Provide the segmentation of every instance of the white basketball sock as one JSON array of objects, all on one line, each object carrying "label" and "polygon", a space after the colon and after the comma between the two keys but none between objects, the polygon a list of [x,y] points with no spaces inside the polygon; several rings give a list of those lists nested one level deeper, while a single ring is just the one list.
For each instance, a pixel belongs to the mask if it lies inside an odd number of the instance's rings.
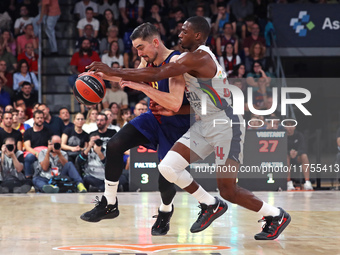
[{"label": "white basketball sock", "polygon": [[106,197],[108,204],[110,204],[114,205],[116,202],[116,198],[118,187],[119,181],[115,182],[111,181],[105,179],[105,187],[104,196]]},{"label": "white basketball sock", "polygon": [[270,205],[263,201],[263,204],[261,208],[258,212],[261,216],[278,216],[280,214],[280,210],[276,207]]},{"label": "white basketball sock", "polygon": [[172,210],[172,209],[173,199],[169,205],[165,205],[162,200],[161,203],[161,204],[159,208],[159,211],[164,212],[171,212]]},{"label": "white basketball sock", "polygon": [[200,186],[199,187],[192,195],[201,203],[203,203],[207,205],[212,205],[216,203],[216,199],[212,196]]}]

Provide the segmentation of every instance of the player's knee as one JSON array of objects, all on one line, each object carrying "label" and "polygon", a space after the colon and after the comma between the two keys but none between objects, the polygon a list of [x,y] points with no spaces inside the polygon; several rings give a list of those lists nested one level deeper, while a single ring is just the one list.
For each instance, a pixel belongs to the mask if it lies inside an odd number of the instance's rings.
[{"label": "player's knee", "polygon": [[166,180],[171,183],[175,183],[176,182],[178,177],[175,171],[171,166],[166,164],[162,161],[158,166],[159,171]]},{"label": "player's knee", "polygon": [[236,199],[238,190],[237,187],[239,187],[235,184],[233,184],[231,185],[219,187],[219,191],[222,198],[232,203],[237,203]]},{"label": "player's knee", "polygon": [[120,145],[119,140],[114,137],[113,137],[108,141],[106,149],[107,150],[106,154],[111,156],[115,154],[121,154],[125,152],[123,151],[121,151],[122,146]]}]

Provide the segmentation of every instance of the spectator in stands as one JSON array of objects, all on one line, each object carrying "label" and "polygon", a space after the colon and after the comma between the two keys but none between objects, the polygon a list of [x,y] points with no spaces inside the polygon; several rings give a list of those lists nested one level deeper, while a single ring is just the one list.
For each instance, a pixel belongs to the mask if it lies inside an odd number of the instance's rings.
[{"label": "spectator in stands", "polygon": [[27,43],[25,46],[25,51],[18,55],[18,59],[17,57],[18,62],[20,62],[20,60],[24,59],[27,61],[29,68],[29,72],[32,72],[38,75],[38,55],[34,53],[34,48],[32,43]]},{"label": "spectator in stands", "polygon": [[265,48],[264,45],[261,44],[261,42],[256,42],[252,44],[249,51],[249,55],[245,58],[245,64],[246,72],[251,72],[254,61],[256,61],[260,62],[262,67],[266,70],[266,62],[264,48]]},{"label": "spectator in stands", "polygon": [[29,12],[25,4],[20,7],[20,15],[21,17],[15,20],[14,28],[14,32],[15,36],[21,35],[24,31],[24,29],[25,25],[34,23],[33,22],[33,18],[31,16],[30,18]]},{"label": "spectator in stands", "polygon": [[83,40],[86,39],[90,40],[91,45],[91,49],[94,51],[99,52],[99,42],[97,38],[93,37],[94,32],[93,28],[91,24],[87,24],[84,28],[84,35],[80,38],[78,40],[76,44],[76,49],[80,49],[79,48],[81,45]]},{"label": "spectator in stands", "polygon": [[238,53],[239,42],[238,44],[238,39],[233,36],[233,29],[231,24],[229,23],[225,23],[223,26],[223,34],[222,34],[216,38],[216,53],[218,57],[222,56],[223,54],[226,50],[226,45],[229,43],[231,43],[233,47],[235,55],[236,54]]},{"label": "spectator in stands", "polygon": [[69,84],[72,89],[73,87],[75,82],[79,74],[85,72],[85,67],[95,61],[101,61],[99,56],[97,52],[93,51],[91,48],[91,44],[90,40],[86,39],[84,39],[81,45],[79,52],[74,53],[72,57],[71,62],[70,64],[72,73],[73,73],[68,79]]},{"label": "spectator in stands", "polygon": [[[23,137],[24,132],[29,128],[30,128],[30,125],[24,123],[26,117],[24,108],[21,106],[17,106],[15,110],[14,112],[13,110],[13,125],[12,125],[14,129],[20,131]],[[14,126],[14,119],[15,111],[17,111],[18,115],[17,126]]]},{"label": "spectator in stands", "polygon": [[100,137],[100,138],[103,142],[103,148],[106,149],[107,142],[118,132],[114,129],[109,129],[107,128],[108,124],[108,120],[107,116],[103,113],[98,113],[98,114],[96,118],[97,130],[94,131],[89,134],[97,133]]},{"label": "spectator in stands", "polygon": [[228,75],[232,73],[235,66],[241,64],[241,60],[239,56],[238,55],[234,53],[234,47],[232,43],[227,43],[225,47],[226,47],[224,52],[221,54],[223,55],[218,58],[220,64],[224,70],[228,73]]},{"label": "spectator in stands", "polygon": [[121,108],[117,119],[117,123],[120,128],[121,128],[131,120],[131,112],[129,108]]},{"label": "spectator in stands", "polygon": [[139,102],[139,103],[136,104],[133,112],[134,116],[135,117],[136,117],[142,114],[142,113],[146,113],[148,109],[147,106],[148,105],[143,104]]},{"label": "spectator in stands", "polygon": [[[20,131],[21,135],[23,135],[26,129],[31,128],[26,124],[25,126],[24,124],[20,122],[19,115],[19,111],[17,109],[13,109],[12,114],[12,119],[13,119],[12,123],[12,127],[15,131],[16,130]],[[20,107],[21,110],[23,115],[25,114],[24,111],[22,107]]]},{"label": "spectator in stands", "polygon": [[279,123],[280,125],[280,118],[275,115],[271,115],[266,117],[266,129],[269,130],[279,130],[280,126]]},{"label": "spectator in stands", "polygon": [[55,33],[55,27],[59,18],[61,14],[60,8],[59,5],[58,0],[42,0],[41,9],[39,19],[36,23],[36,24],[40,24],[43,22],[45,26],[45,32],[49,40],[50,52],[51,55],[58,55],[58,50],[56,38]]},{"label": "spectator in stands", "polygon": [[25,131],[24,136],[24,146],[26,151],[25,154],[25,159],[24,163],[25,175],[28,178],[32,178],[34,172],[33,165],[37,159],[39,152],[43,149],[47,148],[49,139],[51,135],[48,129],[43,125],[44,121],[44,114],[41,110],[36,110],[33,114],[34,121],[34,125],[30,128]]},{"label": "spectator in stands", "polygon": [[227,8],[224,2],[220,2],[217,4],[217,8],[218,12],[217,15],[213,16],[212,20],[212,24],[213,34],[217,36],[224,33],[223,28],[225,23],[230,23],[232,26],[232,32],[235,33],[236,31],[236,24],[234,15],[231,12],[230,14],[229,8]]},{"label": "spectator in stands", "polygon": [[246,56],[250,55],[249,54],[249,50],[253,43],[258,42],[262,43],[263,47],[263,51],[264,53],[266,49],[265,46],[265,41],[264,37],[260,36],[259,33],[260,32],[259,25],[255,23],[254,23],[252,27],[252,30],[251,35],[245,38],[243,43],[243,47],[245,55]]},{"label": "spectator in stands", "polygon": [[206,14],[204,9],[204,5],[197,5],[196,10],[195,12],[196,16],[204,17],[209,24],[210,26],[211,24],[211,18],[207,16],[204,15]]},{"label": "spectator in stands", "polygon": [[5,108],[5,112],[12,112],[14,108],[11,104],[7,105]]},{"label": "spectator in stands", "polygon": [[52,168],[54,169],[57,168],[60,175],[64,176],[68,176],[74,181],[75,181],[79,192],[82,193],[87,192],[87,191],[83,184],[82,179],[72,162],[68,162],[68,157],[66,152],[61,149],[61,140],[60,136],[54,135],[48,143],[48,148],[40,151],[38,158],[39,164],[37,168],[37,173],[33,178],[33,183],[37,191],[48,193],[59,193],[59,187],[55,186],[49,184],[49,180],[53,177]]},{"label": "spectator in stands", "polygon": [[264,121],[264,117],[262,115],[258,115],[252,114],[252,115],[249,122],[247,123],[249,124],[247,128],[247,129],[252,130],[262,130],[266,129],[265,123]]},{"label": "spectator in stands", "polygon": [[117,20],[114,15],[113,11],[111,9],[107,9],[103,12],[104,16],[103,18],[100,22],[100,24],[99,37],[102,38],[106,37],[107,35],[108,28],[111,26],[119,26],[119,24]]},{"label": "spectator in stands", "polygon": [[173,29],[171,31],[169,36],[168,37],[166,44],[167,48],[174,50],[182,51],[183,50],[179,44],[179,38],[178,36],[180,33],[185,20],[181,20],[177,22],[177,26]]},{"label": "spectator in stands", "polygon": [[42,103],[41,103],[38,108],[38,109],[44,113],[44,125],[49,131],[51,135],[56,135],[61,136],[63,132],[64,128],[64,124],[62,120],[59,117],[51,115],[49,107],[46,104]]},{"label": "spectator in stands", "polygon": [[15,140],[13,137],[7,137],[4,141],[4,143],[1,148],[1,165],[0,169],[1,175],[3,179],[0,188],[0,193],[7,193],[11,192],[16,193],[27,193],[31,188],[31,181],[26,179],[23,173],[23,167],[24,159],[22,150],[17,150]]},{"label": "spectator in stands", "polygon": [[86,8],[86,17],[82,19],[79,20],[77,26],[79,38],[84,36],[84,29],[87,24],[93,25],[92,26],[94,31],[93,36],[95,38],[97,38],[99,29],[99,22],[97,19],[93,18],[94,15],[93,8],[90,7]]},{"label": "spectator in stands", "polygon": [[258,1],[253,1],[254,8],[254,12],[253,12],[258,21],[261,31],[264,31],[267,21],[268,9],[268,5],[270,2],[266,0],[256,0]]},{"label": "spectator in stands", "polygon": [[143,22],[143,18],[144,2],[143,0],[130,2],[132,1],[129,0],[119,0],[119,8],[120,14],[122,18],[124,26],[126,29],[126,31],[133,29]]},{"label": "spectator in stands", "polygon": [[255,91],[258,86],[259,88],[258,79],[262,77],[266,79],[266,82],[267,86],[270,86],[271,79],[270,77],[270,73],[266,72],[262,69],[261,63],[257,61],[254,61],[252,68],[252,72],[248,73],[247,76],[246,80],[248,85],[252,87]]},{"label": "spectator in stands", "polygon": [[6,110],[3,114],[2,121],[2,129],[0,129],[0,147],[1,147],[5,138],[12,137],[15,139],[16,147],[18,150],[22,150],[22,136],[20,132],[12,128],[13,120],[13,116],[12,112],[7,112]]},{"label": "spectator in stands", "polygon": [[[229,75],[229,80],[231,81],[235,79],[240,79],[245,88],[246,87],[247,87],[245,70],[245,66],[243,64],[239,64],[239,65],[234,66],[233,72]],[[232,81],[231,83],[233,84]]]},{"label": "spectator in stands", "polygon": [[84,0],[77,2],[75,5],[74,13],[75,15],[77,20],[82,19],[86,17],[86,10],[89,6],[90,7],[93,9],[94,16],[97,16],[98,14],[98,4],[92,1],[88,0]]},{"label": "spectator in stands", "polygon": [[[35,104],[38,100],[38,96],[36,92],[33,89],[33,87],[31,83],[27,81],[25,81],[21,84],[20,89],[20,91],[16,93],[15,97],[15,101],[19,100],[23,100],[25,104],[25,105],[31,112]],[[32,123],[33,125],[33,122]]]},{"label": "spectator in stands", "polygon": [[[65,151],[68,155],[69,160],[74,163],[76,158],[81,152],[85,148],[87,148],[89,139],[89,135],[84,131],[82,130],[83,124],[84,126],[85,120],[84,115],[81,113],[77,113],[74,118],[74,125],[75,126],[66,128],[63,133],[61,139],[61,149]],[[76,167],[77,169],[77,164]]]},{"label": "spectator in stands", "polygon": [[[101,15],[107,16],[105,15],[105,11],[108,9],[112,11],[113,15],[112,15],[115,21],[118,21],[119,17],[119,11],[117,5],[114,1],[110,0],[101,0],[99,1],[98,12]],[[106,29],[105,32],[106,34]]]},{"label": "spectator in stands", "polygon": [[257,84],[258,84],[257,90],[253,92],[253,105],[255,109],[264,109],[266,108],[267,94],[267,87],[269,87],[269,85],[267,79],[264,77],[260,77],[258,80]]},{"label": "spectator in stands", "polygon": [[9,93],[5,91],[4,86],[5,88],[5,82],[1,77],[0,79],[0,107],[1,105],[4,109],[7,105],[10,105],[11,103],[11,98]]},{"label": "spectator in stands", "polygon": [[161,36],[165,36],[166,34],[166,32],[164,18],[163,19],[160,13],[160,8],[158,4],[157,3],[153,3],[150,9],[150,15],[145,21],[145,22],[149,22],[153,24],[156,23]]},{"label": "spectator in stands", "polygon": [[6,67],[7,67],[6,71],[10,73],[13,73],[17,67],[17,63],[16,59],[12,53],[6,51],[6,50],[1,44],[0,46],[0,61],[5,61],[6,63]]},{"label": "spectator in stands", "polygon": [[38,91],[39,89],[39,84],[36,76],[35,73],[29,71],[29,67],[28,62],[24,59],[23,59],[19,61],[17,71],[13,76],[13,89],[14,91],[18,91],[20,90],[20,86],[26,81],[34,85],[34,89]]},{"label": "spectator in stands", "polygon": [[93,108],[88,111],[86,121],[82,128],[85,132],[89,134],[90,133],[98,129],[96,122],[97,117],[98,113],[98,110]]},{"label": "spectator in stands", "polygon": [[117,26],[112,26],[108,27],[106,35],[108,36],[106,37],[105,37],[101,40],[100,47],[100,54],[104,54],[108,52],[109,52],[111,42],[113,41],[117,41],[119,46],[119,53],[122,54],[124,53],[124,43],[122,39],[118,37],[119,31]]},{"label": "spectator in stands", "polygon": [[76,160],[78,164],[82,166],[85,174],[83,180],[84,180],[84,184],[87,190],[92,191],[104,191],[105,187],[104,178],[105,180],[105,171],[106,151],[103,147],[103,143],[97,131],[90,134],[90,139],[88,145],[82,153],[78,156]]},{"label": "spectator in stands", "polygon": [[0,44],[3,45],[1,46],[7,50],[5,51],[12,53],[15,57],[16,53],[16,49],[17,47],[16,42],[12,34],[9,30],[3,30],[0,39]]},{"label": "spectator in stands", "polygon": [[62,121],[64,125],[64,129],[67,128],[71,127],[72,129],[74,126],[74,125],[70,120],[70,114],[68,108],[64,107],[63,107],[59,109],[59,117]]},{"label": "spectator in stands", "polygon": [[135,60],[141,58],[138,55],[137,49],[135,47],[131,46],[130,50],[128,51],[125,50],[125,52],[123,56],[124,58],[124,67],[127,68],[132,68]]},{"label": "spectator in stands", "polygon": [[237,27],[241,27],[243,23],[245,18],[249,15],[253,14],[254,8],[253,4],[251,1],[247,0],[236,0],[231,2],[231,10],[237,21]]},{"label": "spectator in stands", "polygon": [[12,90],[13,84],[13,74],[6,71],[7,67],[5,60],[0,60],[0,79],[2,79],[5,84],[6,87]]},{"label": "spectator in stands", "polygon": [[32,43],[34,49],[38,49],[38,38],[35,36],[32,24],[26,24],[24,28],[24,34],[20,36],[17,37],[17,50],[18,54],[22,53],[25,49],[25,45],[28,43]]},{"label": "spectator in stands", "polygon": [[118,82],[115,82],[111,81],[111,89],[108,89],[102,101],[103,106],[104,108],[108,108],[110,103],[115,102],[119,104],[121,108],[125,108],[128,107],[128,97],[127,93],[122,90]]},{"label": "spectator in stands", "polygon": [[116,126],[117,126],[117,120],[118,114],[120,110],[120,106],[117,103],[113,102],[111,104],[110,102],[109,109],[111,110],[112,114],[112,121],[111,123]]},{"label": "spectator in stands", "polygon": [[244,19],[244,23],[241,28],[241,38],[243,42],[247,37],[251,36],[252,31],[252,27],[255,23],[255,19],[254,15],[249,15]]},{"label": "spectator in stands", "polygon": [[[305,180],[304,187],[305,190],[313,190],[313,188],[309,178],[310,173],[309,168],[309,160],[307,154],[304,138],[303,134],[296,130],[295,121],[285,121],[286,127],[285,127],[287,134],[288,151],[287,158],[287,165],[290,166],[296,164],[301,164],[301,165]],[[287,178],[287,190],[295,190],[293,183],[290,176],[290,171]]]},{"label": "spectator in stands", "polygon": [[121,67],[124,65],[123,57],[124,56],[119,53],[119,45],[117,41],[112,41],[110,44],[109,52],[102,55],[104,56],[101,57],[101,61],[109,66],[111,66],[113,62],[118,62]]},{"label": "spectator in stands", "polygon": [[[33,116],[31,118],[24,122],[24,124],[27,124],[31,127],[35,126],[34,125],[34,120]],[[34,103],[32,111],[32,113],[34,116],[34,113],[37,109],[38,111],[38,108],[40,104],[41,103]]]},{"label": "spectator in stands", "polygon": [[109,129],[116,130],[118,132],[120,130],[119,126],[112,124],[113,120],[113,114],[109,108],[105,108],[107,109],[103,109],[102,112],[103,113],[107,116],[108,119],[107,124],[107,128]]}]

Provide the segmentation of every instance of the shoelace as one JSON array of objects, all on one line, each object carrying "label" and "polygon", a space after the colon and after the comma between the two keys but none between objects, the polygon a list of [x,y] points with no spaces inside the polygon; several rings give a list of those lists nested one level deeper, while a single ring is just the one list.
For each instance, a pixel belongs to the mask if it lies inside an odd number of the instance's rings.
[{"label": "shoelace", "polygon": [[94,197],[96,198],[90,203],[95,203],[96,205],[95,204],[96,207],[100,205],[101,204],[101,200],[99,200],[99,196]]},{"label": "shoelace", "polygon": [[259,224],[260,222],[264,222],[266,223],[262,226],[263,232],[270,233],[272,233],[276,230],[270,226],[274,225],[273,224],[272,220],[267,219],[266,220],[264,216],[262,219],[258,220]]},{"label": "shoelace", "polygon": [[200,204],[199,206],[198,204],[198,208],[202,209],[201,210],[198,214],[199,216],[196,222],[199,222],[201,218],[202,218],[205,211],[206,211],[208,207],[204,205]]}]

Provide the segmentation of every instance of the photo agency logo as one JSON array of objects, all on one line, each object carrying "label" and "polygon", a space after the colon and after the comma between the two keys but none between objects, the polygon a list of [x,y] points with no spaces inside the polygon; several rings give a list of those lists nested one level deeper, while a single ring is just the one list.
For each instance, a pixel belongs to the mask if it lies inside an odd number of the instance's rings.
[{"label": "photo agency logo", "polygon": [[[223,109],[226,102],[226,98],[233,97],[233,101],[232,105],[234,115],[244,115],[245,111],[244,103],[245,99],[244,95],[241,89],[233,85],[230,84],[225,87],[219,89],[223,89],[223,99],[219,96],[215,89],[212,88],[214,93],[209,93],[203,90],[205,92],[202,96],[201,101],[201,111],[202,115],[212,114],[207,111],[207,103],[209,99],[214,103],[214,105]],[[280,111],[282,116],[287,116],[287,105],[294,105],[298,109],[306,116],[310,116],[312,115],[303,104],[309,102],[311,98],[311,94],[310,91],[304,88],[294,87],[282,87],[280,93],[281,102],[280,107],[281,105]],[[247,90],[247,103],[249,111],[254,115],[267,116],[274,113],[277,109],[279,105],[279,94],[277,86],[272,88],[272,106],[268,109],[256,109],[253,104],[253,88],[250,86]],[[222,119],[214,119],[213,122],[214,127],[217,125],[222,125],[229,124],[231,127],[236,124],[247,126],[245,121],[238,123],[233,123],[232,120]],[[297,121],[293,119],[281,119],[281,124],[284,128],[286,122],[294,122],[294,126],[297,126]],[[288,94],[292,93],[302,95],[298,98],[290,98]],[[280,121],[280,119],[265,119],[264,121],[271,121],[273,126],[274,121]],[[247,125],[253,127],[251,123],[254,119],[247,122]],[[260,122],[265,123],[261,119]]]},{"label": "photo agency logo", "polygon": [[309,31],[313,29],[315,26],[315,24],[311,21],[310,20],[310,15],[306,13],[308,12],[306,11],[300,11],[298,17],[299,18],[292,18],[290,21],[290,25],[295,31],[295,33],[297,33],[299,37],[305,37],[307,34],[308,29]]}]

